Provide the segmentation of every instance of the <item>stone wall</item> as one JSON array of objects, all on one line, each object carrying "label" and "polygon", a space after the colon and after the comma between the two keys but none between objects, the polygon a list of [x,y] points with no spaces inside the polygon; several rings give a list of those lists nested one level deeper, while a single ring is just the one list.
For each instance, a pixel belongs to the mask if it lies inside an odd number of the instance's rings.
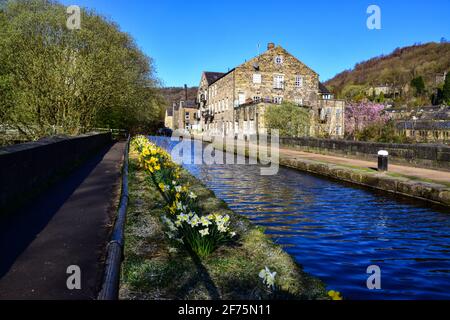
[{"label": "stone wall", "polygon": [[450,170],[450,147],[445,145],[423,144],[392,144],[365,142],[359,142],[342,140],[322,139],[305,137],[301,138],[280,138],[280,146],[287,147],[318,153],[343,155],[354,158],[372,160],[376,160],[378,151],[383,150],[389,151],[391,161],[395,163],[404,164],[408,164],[421,167]]},{"label": "stone wall", "polygon": [[54,137],[41,140],[2,148],[0,148],[0,213],[26,199],[32,194],[39,191],[55,180],[60,176],[74,168],[77,164],[112,142],[111,133],[104,133],[102,134],[91,134],[75,137]]}]

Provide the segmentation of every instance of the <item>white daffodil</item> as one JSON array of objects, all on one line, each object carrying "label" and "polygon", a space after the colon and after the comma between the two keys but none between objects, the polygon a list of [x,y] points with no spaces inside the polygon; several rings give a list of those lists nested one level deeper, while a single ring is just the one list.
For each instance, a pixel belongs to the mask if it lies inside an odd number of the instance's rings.
[{"label": "white daffodil", "polygon": [[174,234],[170,232],[166,232],[167,237],[170,239],[174,239],[175,238]]},{"label": "white daffodil", "polygon": [[173,222],[165,216],[162,217],[163,221],[169,229],[169,230],[173,232],[177,230],[177,229]]},{"label": "white daffodil", "polygon": [[235,237],[237,235],[236,232],[232,232],[230,233],[231,237]]},{"label": "white daffodil", "polygon": [[189,215],[182,213],[178,215],[177,218],[179,221],[183,222],[187,222],[189,219]]},{"label": "white daffodil", "polygon": [[189,194],[189,198],[194,199],[198,198],[197,197],[197,195],[195,193],[191,192]]},{"label": "white daffodil", "polygon": [[200,222],[203,226],[208,227],[211,223],[211,221],[206,217],[202,217],[200,220]]},{"label": "white daffodil", "polygon": [[175,186],[175,188],[176,192],[180,193],[182,191],[182,187],[180,186]]},{"label": "white daffodil", "polygon": [[207,228],[204,229],[199,231],[199,232],[201,235],[203,237],[207,235],[209,235],[209,229]]},{"label": "white daffodil", "polygon": [[218,230],[219,232],[224,233],[228,231],[228,228],[222,224],[218,225],[217,224]]},{"label": "white daffodil", "polygon": [[200,217],[199,219],[198,215],[194,215],[190,220],[189,222],[191,226],[191,227],[195,227],[199,225],[200,223]]},{"label": "white daffodil", "polygon": [[263,281],[264,284],[268,287],[273,289],[275,286],[275,278],[277,273],[275,272],[271,272],[269,268],[266,265],[265,269],[262,269],[259,274],[259,276]]}]

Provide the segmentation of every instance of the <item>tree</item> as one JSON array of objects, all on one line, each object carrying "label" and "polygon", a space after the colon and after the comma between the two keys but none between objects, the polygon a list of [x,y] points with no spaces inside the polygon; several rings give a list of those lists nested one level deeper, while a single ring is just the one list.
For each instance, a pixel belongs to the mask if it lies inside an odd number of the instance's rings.
[{"label": "tree", "polygon": [[422,96],[425,92],[425,83],[422,76],[420,76],[411,80],[411,85],[415,90],[416,96]]},{"label": "tree", "polygon": [[377,123],[383,124],[387,122],[388,118],[383,112],[384,106],[380,104],[366,103],[361,103],[357,104],[353,104],[346,107],[345,114],[345,132],[348,137],[355,138],[359,132],[361,132],[370,125]]},{"label": "tree", "polygon": [[120,31],[117,25],[103,18],[91,11],[82,10],[82,25],[80,30],[69,30],[66,26],[67,15],[65,7],[55,2],[46,0],[17,0],[7,1],[3,12],[0,11],[0,26],[2,33],[0,40],[0,101],[2,121],[14,127],[29,139],[36,139],[57,132],[68,134],[76,134],[95,127],[116,128],[135,130],[144,122],[150,126],[159,122],[162,115],[162,104],[156,89],[159,83],[155,75],[151,59],[143,54],[129,35]]},{"label": "tree", "polygon": [[446,105],[450,106],[450,74],[448,73],[447,72],[445,79],[444,85],[442,91],[442,100]]},{"label": "tree", "polygon": [[264,115],[266,125],[268,129],[278,129],[280,133],[280,136],[290,137],[307,136],[309,135],[310,127],[310,120],[311,118],[309,109],[302,107],[290,102],[284,102],[280,105],[271,105],[266,108]]},{"label": "tree", "polygon": [[403,134],[399,134],[396,125],[395,121],[391,120],[381,121],[372,123],[368,125],[362,130],[356,133],[355,139],[359,141],[366,141],[386,143],[408,143],[412,141]]}]

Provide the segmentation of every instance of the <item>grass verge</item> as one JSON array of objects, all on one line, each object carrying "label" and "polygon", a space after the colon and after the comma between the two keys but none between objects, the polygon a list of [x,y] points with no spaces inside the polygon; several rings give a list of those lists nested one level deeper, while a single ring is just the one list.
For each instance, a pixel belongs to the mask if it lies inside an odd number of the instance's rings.
[{"label": "grass verge", "polygon": [[[232,299],[242,300],[251,299],[328,299],[324,284],[319,280],[303,272],[300,266],[279,246],[274,244],[264,233],[263,229],[252,224],[245,218],[232,212],[224,202],[216,198],[213,192],[206,188],[203,184],[184,170],[181,178],[191,185],[191,189],[198,197],[204,213],[230,214],[232,227],[240,237],[235,245],[223,246],[208,257],[201,260],[181,246],[175,246],[166,239],[163,229],[163,224],[160,218],[163,213],[164,200],[145,173],[137,166],[137,153],[130,151],[129,186],[130,196],[125,233],[125,259],[122,269],[120,293],[120,299],[174,299],[178,300],[221,299],[227,300]],[[277,272],[275,291],[267,289],[257,274],[266,266]]]}]

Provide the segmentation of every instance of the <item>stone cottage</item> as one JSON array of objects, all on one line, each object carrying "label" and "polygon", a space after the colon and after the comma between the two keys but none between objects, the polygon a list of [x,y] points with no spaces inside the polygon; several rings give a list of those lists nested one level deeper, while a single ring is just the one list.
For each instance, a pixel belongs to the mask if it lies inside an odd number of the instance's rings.
[{"label": "stone cottage", "polygon": [[208,135],[231,136],[237,136],[242,137],[254,134],[267,133],[264,118],[264,112],[268,105],[275,104],[280,104],[285,100],[307,108],[311,114],[311,136],[320,136],[341,137],[344,133],[344,115],[345,105],[343,101],[334,100],[332,94],[320,83],[318,74],[281,47],[270,43],[266,51],[260,55],[236,67],[225,73],[213,72],[203,72],[197,95],[199,111],[199,130]]}]

